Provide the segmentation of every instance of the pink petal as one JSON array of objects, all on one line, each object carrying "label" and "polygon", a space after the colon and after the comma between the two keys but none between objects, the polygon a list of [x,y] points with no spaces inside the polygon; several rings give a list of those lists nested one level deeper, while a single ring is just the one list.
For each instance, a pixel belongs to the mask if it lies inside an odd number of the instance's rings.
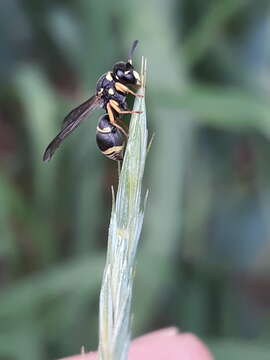
[{"label": "pink petal", "polygon": [[[204,344],[194,335],[190,333],[179,333],[177,329],[172,327],[156,331],[142,336],[132,341],[129,354],[129,360],[144,360],[148,359],[163,360],[213,360],[212,356]],[[84,354],[66,358],[61,360],[97,360],[97,354],[92,352],[93,353]]]}]

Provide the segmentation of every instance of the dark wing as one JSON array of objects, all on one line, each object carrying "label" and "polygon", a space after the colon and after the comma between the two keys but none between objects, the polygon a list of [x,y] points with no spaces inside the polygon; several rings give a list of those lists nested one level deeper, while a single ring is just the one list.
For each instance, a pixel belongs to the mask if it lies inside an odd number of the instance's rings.
[{"label": "dark wing", "polygon": [[89,112],[94,110],[94,109],[100,105],[101,99],[99,96],[94,95],[83,103],[71,111],[64,119],[62,125],[62,129],[63,129],[69,124],[73,122],[79,118],[80,117],[84,118]]},{"label": "dark wing", "polygon": [[72,131],[76,129],[81,122],[92,111],[101,105],[102,101],[101,97],[95,95],[90,98],[83,103],[74,109],[64,118],[61,131],[57,135],[50,143],[46,149],[43,156],[43,161],[49,161],[58,147],[59,147],[61,143]]}]

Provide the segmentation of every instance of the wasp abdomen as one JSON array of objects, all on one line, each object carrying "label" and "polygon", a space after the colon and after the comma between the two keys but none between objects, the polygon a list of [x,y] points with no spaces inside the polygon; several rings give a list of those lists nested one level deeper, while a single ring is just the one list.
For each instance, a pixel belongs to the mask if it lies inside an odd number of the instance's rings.
[{"label": "wasp abdomen", "polygon": [[125,139],[121,131],[115,127],[110,123],[109,116],[106,114],[100,118],[97,126],[96,137],[96,141],[99,148],[104,155],[109,158],[113,160],[123,160],[123,153],[125,145]]}]

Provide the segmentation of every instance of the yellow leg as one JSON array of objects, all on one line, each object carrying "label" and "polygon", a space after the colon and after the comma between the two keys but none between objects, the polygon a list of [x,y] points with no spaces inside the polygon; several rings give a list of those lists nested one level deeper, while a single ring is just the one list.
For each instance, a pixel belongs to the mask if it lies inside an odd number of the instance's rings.
[{"label": "yellow leg", "polygon": [[114,115],[110,104],[109,103],[107,104],[107,108],[109,119],[111,124],[117,128],[127,137],[128,137],[128,135],[126,131],[118,124],[116,123]]},{"label": "yellow leg", "polygon": [[139,97],[143,97],[143,95],[138,94],[134,92],[126,86],[119,82],[116,82],[115,85],[116,90],[124,93],[129,93],[133,95],[134,96]]},{"label": "yellow leg", "polygon": [[142,113],[141,111],[125,110],[121,110],[121,109],[118,104],[115,100],[109,100],[109,104],[111,108],[118,112],[120,114],[127,114],[138,113],[138,114]]}]

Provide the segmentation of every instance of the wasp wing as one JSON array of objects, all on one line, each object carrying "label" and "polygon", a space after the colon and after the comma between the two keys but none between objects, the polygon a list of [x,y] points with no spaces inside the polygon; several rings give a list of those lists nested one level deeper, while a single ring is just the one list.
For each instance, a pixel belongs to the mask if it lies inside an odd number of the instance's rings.
[{"label": "wasp wing", "polygon": [[94,95],[83,103],[71,111],[64,119],[62,125],[62,129],[64,129],[67,125],[71,123],[80,117],[82,117],[82,119],[97,107],[99,106],[101,102],[101,98],[99,96],[95,95]]},{"label": "wasp wing", "polygon": [[101,97],[95,95],[90,98],[80,105],[74,109],[64,118],[61,131],[57,135],[50,143],[46,149],[43,156],[43,161],[49,161],[61,143],[70,133],[76,129],[81,122],[88,115],[95,109],[103,103]]}]

